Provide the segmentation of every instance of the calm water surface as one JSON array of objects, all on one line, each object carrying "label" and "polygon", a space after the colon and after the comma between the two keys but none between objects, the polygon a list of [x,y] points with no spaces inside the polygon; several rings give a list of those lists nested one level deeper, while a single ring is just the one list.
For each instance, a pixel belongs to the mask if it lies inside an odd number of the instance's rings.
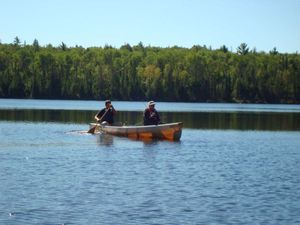
[{"label": "calm water surface", "polygon": [[[9,113],[24,113],[23,109],[16,109],[3,107],[0,102],[0,224],[16,225],[21,224],[201,224],[300,224],[300,133],[298,128],[284,123],[296,123],[300,120],[297,112],[285,112],[283,107],[277,106],[278,114],[274,121],[276,122],[280,114],[284,117],[275,128],[268,124],[251,127],[236,126],[227,127],[226,122],[213,128],[199,125],[184,127],[181,142],[155,141],[151,142],[135,141],[124,138],[107,135],[90,135],[79,132],[87,129],[87,121],[92,109],[84,120],[81,112],[79,117],[71,108],[58,116],[50,110],[36,109],[50,115],[36,119],[40,113],[29,109],[30,113],[21,120],[16,116],[10,117]],[[189,121],[189,116],[182,112],[174,113],[165,111],[165,119],[169,115]],[[134,121],[135,114],[125,114],[119,118]],[[218,123],[227,118],[219,115]],[[192,112],[197,114],[192,118],[197,119],[200,112]],[[236,120],[237,124],[246,120]],[[245,113],[251,117],[251,111]]]},{"label": "calm water surface", "polygon": [[[175,102],[157,102],[156,106],[159,108],[159,111],[170,112],[296,112],[300,113],[300,105],[278,104],[246,104],[224,103],[193,103]],[[104,101],[93,101],[63,100],[42,100],[20,99],[0,99],[0,109],[49,109],[56,110],[54,109],[63,110],[98,110],[99,108],[104,106]],[[112,102],[116,109],[123,111],[143,111],[147,104],[147,102],[112,101]]]}]

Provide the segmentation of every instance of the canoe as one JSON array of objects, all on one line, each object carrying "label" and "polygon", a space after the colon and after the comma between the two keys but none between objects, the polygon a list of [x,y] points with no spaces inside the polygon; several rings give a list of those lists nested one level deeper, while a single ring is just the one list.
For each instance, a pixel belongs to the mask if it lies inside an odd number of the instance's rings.
[{"label": "canoe", "polygon": [[156,125],[140,126],[125,126],[127,125],[119,126],[104,125],[93,123],[91,123],[90,126],[91,127],[97,126],[95,131],[109,134],[113,135],[126,137],[134,139],[160,139],[165,140],[176,141],[180,140],[182,132],[183,123],[181,122],[177,122],[175,123],[169,123]]}]

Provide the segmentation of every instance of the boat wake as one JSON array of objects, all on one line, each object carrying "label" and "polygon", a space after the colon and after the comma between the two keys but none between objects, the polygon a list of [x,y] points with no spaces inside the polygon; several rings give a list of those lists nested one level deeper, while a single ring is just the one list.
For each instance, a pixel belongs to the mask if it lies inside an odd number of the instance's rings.
[{"label": "boat wake", "polygon": [[90,135],[92,134],[87,132],[89,131],[85,130],[70,130],[72,131],[67,131],[66,134],[75,135]]}]

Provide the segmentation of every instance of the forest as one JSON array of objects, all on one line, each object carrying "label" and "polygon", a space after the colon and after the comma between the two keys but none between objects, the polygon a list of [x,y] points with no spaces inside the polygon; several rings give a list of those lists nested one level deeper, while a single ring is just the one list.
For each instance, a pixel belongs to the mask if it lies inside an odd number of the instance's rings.
[{"label": "forest", "polygon": [[235,52],[231,51],[224,45],[217,49],[212,49],[205,46],[195,45],[190,48],[185,48],[176,46],[170,47],[163,47],[144,46],[142,42],[134,46],[126,44],[118,48],[107,45],[100,47],[92,47],[86,48],[79,46],[69,47],[63,42],[58,46],[47,45],[42,47],[36,38],[32,44],[22,43],[17,36],[11,44],[0,43],[0,98],[64,99],[90,99],[101,100],[105,99],[135,101],[141,100],[199,102],[234,102],[257,103],[300,103],[300,56],[297,52],[293,53],[279,53],[275,47],[268,52],[257,52],[255,48],[251,50],[246,43],[240,43]]}]

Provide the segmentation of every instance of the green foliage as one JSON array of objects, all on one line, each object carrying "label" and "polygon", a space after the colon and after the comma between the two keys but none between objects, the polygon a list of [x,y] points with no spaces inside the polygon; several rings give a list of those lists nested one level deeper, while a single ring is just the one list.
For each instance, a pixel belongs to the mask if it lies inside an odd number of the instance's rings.
[{"label": "green foliage", "polygon": [[164,48],[144,46],[142,42],[135,46],[125,44],[118,49],[110,46],[87,48],[77,47],[68,47],[63,41],[59,47],[54,47],[50,44],[44,47],[40,46],[36,38],[32,45],[21,45],[17,36],[12,44],[0,44],[0,98],[37,98],[60,99],[103,99],[110,98],[116,100],[144,100],[155,99],[161,101],[245,102],[294,103],[300,103],[300,56],[296,54],[280,54],[275,47],[268,54],[263,52],[249,51],[247,44],[243,43],[237,48],[237,53],[230,52],[224,44],[219,50],[213,50],[197,45],[189,49],[177,47]]},{"label": "green foliage", "polygon": [[14,39],[14,42],[13,42],[15,46],[19,46],[21,42],[18,36],[17,35]]},{"label": "green foliage", "polygon": [[237,49],[237,53],[240,55],[245,55],[249,53],[249,49],[246,43],[241,43],[241,44]]}]

